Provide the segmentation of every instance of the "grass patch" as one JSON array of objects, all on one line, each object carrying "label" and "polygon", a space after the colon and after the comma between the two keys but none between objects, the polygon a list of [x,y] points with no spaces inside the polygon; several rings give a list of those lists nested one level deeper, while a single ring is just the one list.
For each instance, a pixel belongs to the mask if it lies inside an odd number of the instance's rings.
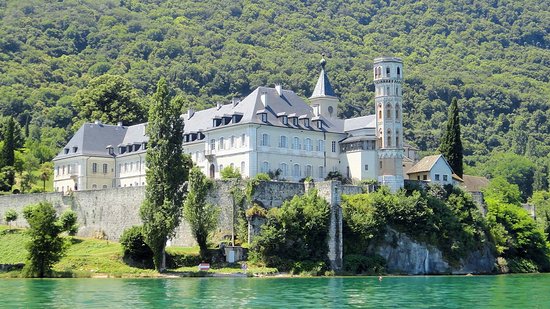
[{"label": "grass patch", "polygon": [[27,251],[24,245],[30,238],[25,234],[23,229],[11,228],[7,226],[0,226],[0,264],[13,264],[24,263],[27,255]]},{"label": "grass patch", "polygon": [[195,255],[199,255],[199,246],[189,247],[175,247],[171,246],[166,248],[166,252],[170,254],[177,255],[184,254]]}]

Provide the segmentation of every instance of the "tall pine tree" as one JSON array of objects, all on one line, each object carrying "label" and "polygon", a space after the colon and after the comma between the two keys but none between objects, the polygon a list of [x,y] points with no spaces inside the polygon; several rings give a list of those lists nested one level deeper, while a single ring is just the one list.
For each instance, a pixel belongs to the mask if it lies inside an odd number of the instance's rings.
[{"label": "tall pine tree", "polygon": [[175,228],[179,225],[182,213],[184,197],[184,183],[187,173],[183,160],[182,145],[183,124],[179,117],[181,110],[181,102],[177,100],[170,100],[165,79],[161,79],[158,84],[156,92],[153,97],[149,112],[149,120],[146,131],[149,137],[148,147],[146,155],[146,163],[147,167],[146,176],[146,196],[140,210],[145,240],[154,253],[154,264],[157,271],[165,271],[165,248],[167,239],[175,234]]},{"label": "tall pine tree", "polygon": [[4,132],[1,133],[4,139],[4,144],[1,153],[0,164],[0,168],[7,166],[13,166],[15,161],[15,147],[16,149],[15,140],[15,122],[13,117],[9,117],[4,128]]},{"label": "tall pine tree", "polygon": [[463,177],[463,148],[461,140],[460,119],[457,100],[455,96],[452,100],[450,107],[449,106],[448,118],[445,135],[444,135],[439,148],[440,153],[446,158],[453,170],[459,177]]}]

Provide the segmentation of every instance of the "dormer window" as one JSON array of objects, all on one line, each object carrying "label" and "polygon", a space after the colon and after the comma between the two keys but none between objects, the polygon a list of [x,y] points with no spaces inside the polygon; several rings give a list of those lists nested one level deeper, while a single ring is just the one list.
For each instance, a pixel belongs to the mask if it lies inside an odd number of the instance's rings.
[{"label": "dormer window", "polygon": [[78,149],[79,148],[75,146],[72,148],[74,154],[75,153],[76,153]]},{"label": "dormer window", "polygon": [[284,125],[288,125],[288,117],[287,116],[283,116],[282,118],[282,122]]},{"label": "dormer window", "polygon": [[309,127],[310,125],[310,120],[307,118],[305,118],[304,121],[304,125],[305,127]]},{"label": "dormer window", "polygon": [[317,121],[317,127],[318,129],[322,129],[323,128],[322,121]]},{"label": "dormer window", "polygon": [[221,123],[221,119],[219,118],[213,118],[213,127],[217,127],[220,126]]},{"label": "dormer window", "polygon": [[142,150],[146,150],[147,143],[146,142],[142,142]]},{"label": "dormer window", "polygon": [[298,126],[298,118],[293,118],[293,124],[294,126]]},{"label": "dormer window", "polygon": [[64,148],[64,154],[68,154],[69,152],[69,148]]}]

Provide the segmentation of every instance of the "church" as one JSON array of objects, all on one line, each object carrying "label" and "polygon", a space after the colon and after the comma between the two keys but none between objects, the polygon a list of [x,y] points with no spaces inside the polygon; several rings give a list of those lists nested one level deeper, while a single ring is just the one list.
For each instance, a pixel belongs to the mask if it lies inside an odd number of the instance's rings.
[{"label": "church", "polygon": [[[257,174],[278,171],[280,180],[297,181],[308,177],[316,181],[322,180],[333,171],[352,181],[375,180],[395,191],[404,186],[404,162],[415,162],[414,152],[404,150],[402,115],[402,102],[403,64],[401,58],[389,57],[375,58],[373,69],[375,89],[375,114],[347,119],[342,119],[337,116],[338,99],[328,78],[325,59],[320,60],[321,70],[314,90],[307,101],[292,91],[277,85],[273,88],[260,86],[242,100],[234,99],[230,102],[200,111],[189,110],[180,117],[184,123],[183,152],[190,155],[195,165],[199,166],[206,175],[212,178],[220,178],[220,172],[224,167],[231,166],[240,171],[243,177],[253,177]],[[77,190],[88,190],[145,185],[146,153],[148,138],[146,134],[146,123],[131,126],[103,124],[98,121],[82,126],[53,160],[54,164],[54,190],[66,193]]]}]

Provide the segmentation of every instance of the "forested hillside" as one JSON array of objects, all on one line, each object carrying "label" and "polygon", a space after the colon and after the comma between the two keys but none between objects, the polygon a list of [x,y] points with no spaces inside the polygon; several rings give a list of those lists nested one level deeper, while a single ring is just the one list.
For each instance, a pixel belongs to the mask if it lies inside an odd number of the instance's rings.
[{"label": "forested hillside", "polygon": [[[373,112],[372,59],[383,54],[402,57],[405,64],[405,105],[406,139],[424,151],[433,151],[438,147],[451,97],[458,97],[461,111],[466,165],[482,165],[492,152],[511,152],[528,158],[537,168],[543,188],[547,187],[550,144],[550,14],[548,1],[538,0],[361,1],[319,0],[300,1],[264,0],[155,1],[119,0],[0,0],[0,113],[5,116],[13,115],[27,134],[27,143],[36,143],[50,150],[51,157],[82,121],[100,118],[105,121],[133,123],[145,120],[147,101],[160,77],[166,77],[174,93],[184,96],[189,105],[200,108],[227,101],[234,96],[244,96],[259,85],[272,85],[277,82],[305,97],[311,94],[319,70],[318,63],[322,53],[328,58],[327,68],[334,87],[341,99],[340,113],[348,117]],[[94,102],[107,105],[99,110]]]}]

